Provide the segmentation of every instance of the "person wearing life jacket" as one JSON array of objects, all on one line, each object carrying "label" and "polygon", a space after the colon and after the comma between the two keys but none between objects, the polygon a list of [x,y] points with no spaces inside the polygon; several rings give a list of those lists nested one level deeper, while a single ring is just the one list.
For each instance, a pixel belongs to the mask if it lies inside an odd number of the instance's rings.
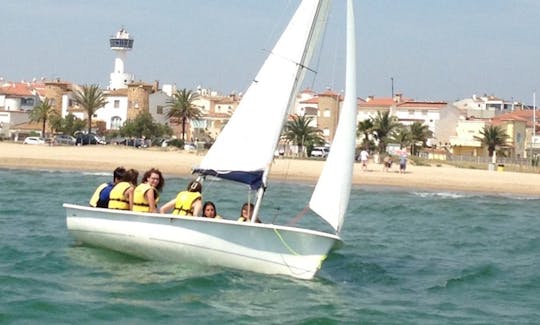
[{"label": "person wearing life jacket", "polygon": [[[254,210],[254,206],[252,203],[248,203],[246,202],[242,207],[240,216],[238,220],[236,221],[241,222],[248,222],[252,219]],[[258,218],[256,218],[255,223],[261,223],[261,220]]]},{"label": "person wearing life jacket", "polygon": [[90,206],[104,208],[108,208],[110,192],[115,185],[122,180],[127,170],[123,167],[117,167],[113,172],[113,181],[108,183],[104,183],[98,186],[91,198],[89,202]]},{"label": "person wearing life jacket", "polygon": [[137,185],[138,171],[134,169],[129,169],[125,174],[121,182],[120,182],[114,186],[110,193],[109,202],[108,206],[110,209],[127,210],[131,210],[133,206],[133,194],[134,190]]},{"label": "person wearing life jacket", "polygon": [[132,211],[143,212],[151,212],[155,213],[158,212],[157,205],[159,199],[159,195],[163,188],[165,183],[164,179],[161,172],[158,169],[152,168],[145,172],[141,180],[141,184],[136,187],[133,194],[133,206]]},{"label": "person wearing life jacket", "polygon": [[202,206],[202,184],[196,180],[192,180],[188,185],[186,190],[179,192],[177,196],[173,199],[165,204],[160,208],[160,213],[167,213],[172,209],[173,209],[172,213],[176,215],[185,216],[201,216]]}]

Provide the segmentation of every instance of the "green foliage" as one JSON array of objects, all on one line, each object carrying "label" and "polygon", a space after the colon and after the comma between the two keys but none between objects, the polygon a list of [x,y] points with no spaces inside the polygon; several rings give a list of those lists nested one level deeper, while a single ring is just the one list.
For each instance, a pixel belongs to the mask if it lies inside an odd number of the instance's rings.
[{"label": "green foliage", "polygon": [[167,117],[173,122],[181,121],[182,127],[182,140],[186,141],[185,140],[186,126],[187,120],[195,120],[200,119],[202,112],[192,102],[199,98],[199,94],[186,89],[177,90],[167,102],[166,107],[170,109],[167,113]]},{"label": "green foliage", "polygon": [[315,127],[311,126],[313,119],[312,117],[301,116],[296,114],[292,118],[292,120],[286,123],[282,133],[283,137],[294,145],[297,145],[299,148],[299,152],[303,152],[303,148],[307,147],[309,153],[313,146],[324,145],[324,138],[321,130]]},{"label": "green foliage", "polygon": [[160,124],[155,122],[149,112],[142,112],[133,120],[129,120],[125,122],[124,126],[119,129],[118,134],[125,137],[135,137],[139,138],[143,136],[148,139],[152,139],[157,137],[168,136],[172,135],[172,131],[169,126]]},{"label": "green foliage", "polygon": [[50,125],[56,132],[64,134],[73,135],[77,131],[82,131],[86,125],[85,121],[81,120],[76,117],[70,112],[66,117],[63,118],[58,115],[52,116],[50,120]]},{"label": "green foliage", "polygon": [[49,100],[45,98],[45,100],[41,102],[33,108],[30,113],[29,120],[35,122],[42,123],[42,136],[45,137],[45,130],[47,121],[52,117],[58,114],[51,105]]},{"label": "green foliage", "polygon": [[182,139],[173,139],[168,142],[168,145],[171,146],[177,147],[183,149],[185,143],[184,142]]},{"label": "green foliage", "polygon": [[92,117],[98,109],[106,105],[107,101],[105,96],[101,90],[98,85],[83,85],[81,89],[74,91],[74,99],[77,104],[87,113],[88,117],[88,133],[91,133]]},{"label": "green foliage", "polygon": [[389,138],[388,139],[389,141],[394,142],[400,145],[400,149],[402,149],[409,146],[412,142],[412,136],[411,132],[407,127],[403,126],[400,126],[393,130]]},{"label": "green foliage", "polygon": [[412,155],[416,155],[418,150],[417,146],[419,142],[423,148],[427,146],[427,140],[433,136],[433,132],[429,128],[427,125],[424,125],[420,122],[414,122],[410,127],[411,135],[411,139],[412,149],[411,151]]},{"label": "green foliage", "polygon": [[[493,153],[497,147],[501,147],[506,145],[506,142],[509,137],[503,129],[499,126],[488,125],[490,126],[484,126],[480,133],[482,137],[475,136],[474,138],[480,141],[483,145],[487,147],[488,151],[489,157],[493,157]],[[499,154],[499,150],[497,153]]]},{"label": "green foliage", "polygon": [[400,124],[395,116],[391,116],[389,111],[382,113],[378,112],[376,117],[373,120],[373,135],[378,141],[378,152],[383,154],[386,150],[386,147],[390,136],[393,130],[399,127]]},{"label": "green foliage", "polygon": [[374,127],[372,118],[368,118],[368,119],[358,122],[357,131],[357,137],[363,135],[363,137],[361,147],[369,150],[370,152],[374,147],[374,143],[370,138],[370,136],[373,132],[373,127]]}]

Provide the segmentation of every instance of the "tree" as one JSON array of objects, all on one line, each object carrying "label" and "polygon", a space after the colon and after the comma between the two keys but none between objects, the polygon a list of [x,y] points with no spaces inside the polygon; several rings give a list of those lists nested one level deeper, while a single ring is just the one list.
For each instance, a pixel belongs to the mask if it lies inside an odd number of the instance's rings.
[{"label": "tree", "polygon": [[429,128],[428,126],[423,124],[419,122],[415,122],[410,126],[412,147],[411,153],[416,156],[417,152],[417,143],[421,143],[422,147],[427,147],[427,140],[433,136],[433,132]]},{"label": "tree", "polygon": [[294,145],[297,145],[299,149],[299,152],[304,152],[303,150],[305,146],[321,145],[325,142],[322,134],[322,130],[319,129],[310,125],[314,119],[311,117],[301,116],[296,114],[292,118],[292,120],[287,122],[283,130],[283,136]]},{"label": "tree", "polygon": [[87,114],[88,116],[88,133],[91,133],[92,121],[92,117],[98,109],[106,105],[107,101],[105,96],[101,90],[98,85],[83,85],[81,89],[74,91],[74,99]]},{"label": "tree", "polygon": [[182,126],[182,140],[185,141],[185,128],[187,120],[200,119],[202,112],[192,103],[199,98],[199,94],[191,91],[184,88],[183,90],[178,90],[173,94],[171,99],[167,101],[167,107],[170,109],[167,113],[167,118],[172,119],[181,120]]},{"label": "tree", "polygon": [[80,131],[84,129],[86,125],[85,121],[79,119],[70,112],[64,119],[57,114],[51,117],[49,123],[53,129],[57,132],[69,135],[73,135],[76,131]]},{"label": "tree", "polygon": [[120,128],[119,132],[121,136],[136,137],[140,138],[144,136],[145,138],[150,139],[163,136],[164,135],[170,135],[172,132],[170,127],[154,122],[153,118],[149,112],[140,112],[134,120],[130,120],[126,121],[124,125]]},{"label": "tree", "polygon": [[30,121],[36,122],[38,123],[42,122],[42,136],[45,137],[45,130],[47,121],[57,114],[55,110],[51,105],[49,100],[45,98],[45,100],[41,102],[33,108],[31,112],[29,117]]},{"label": "tree", "polygon": [[484,126],[480,133],[482,137],[475,136],[474,139],[481,141],[482,145],[486,146],[488,150],[489,157],[492,157],[495,150],[497,146],[506,146],[506,141],[509,137],[503,129],[499,126],[488,125],[490,126]]},{"label": "tree", "polygon": [[357,137],[361,135],[363,135],[362,144],[362,148],[368,149],[370,146],[370,141],[369,136],[372,134],[374,125],[373,124],[373,120],[372,118],[368,118],[368,119],[358,122],[357,131]]},{"label": "tree", "polygon": [[385,152],[388,138],[393,130],[400,126],[400,124],[394,116],[391,116],[389,111],[382,113],[378,112],[376,117],[373,120],[373,133],[375,137],[378,141],[378,152],[381,153]]},{"label": "tree", "polygon": [[402,149],[408,146],[413,142],[412,138],[412,134],[410,130],[408,128],[401,126],[403,127],[398,127],[397,129],[393,130],[389,138],[390,141],[397,143],[400,145],[400,149]]}]

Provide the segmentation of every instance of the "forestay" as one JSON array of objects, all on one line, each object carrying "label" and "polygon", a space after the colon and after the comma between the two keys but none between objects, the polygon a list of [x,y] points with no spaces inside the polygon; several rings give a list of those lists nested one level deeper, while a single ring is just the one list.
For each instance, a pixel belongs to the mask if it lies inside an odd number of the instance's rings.
[{"label": "forestay", "polygon": [[318,1],[310,0],[301,3],[289,24],[245,94],[235,112],[213,145],[194,172],[204,175],[211,175],[248,184],[254,189],[261,187],[263,182],[263,176],[270,166],[288,110],[299,87],[316,42],[327,19],[330,0],[324,0]]},{"label": "forestay", "polygon": [[357,103],[356,88],[356,58],[354,13],[352,1],[348,0],[347,16],[347,39],[346,78],[345,95],[342,108],[340,113],[338,126],[332,143],[332,147],[309,204],[310,208],[329,223],[339,233],[342,227],[349,200],[354,162],[356,130]]}]

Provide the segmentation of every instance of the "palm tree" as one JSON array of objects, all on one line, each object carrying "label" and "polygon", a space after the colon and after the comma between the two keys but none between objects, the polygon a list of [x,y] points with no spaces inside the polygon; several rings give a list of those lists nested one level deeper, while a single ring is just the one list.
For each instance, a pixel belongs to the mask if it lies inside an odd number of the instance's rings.
[{"label": "palm tree", "polygon": [[88,117],[88,133],[91,133],[92,121],[92,117],[98,109],[106,105],[107,103],[107,99],[98,85],[83,85],[81,89],[74,91],[74,101],[87,113]]},{"label": "palm tree", "polygon": [[387,139],[393,142],[397,143],[400,145],[400,149],[402,149],[406,147],[413,142],[413,139],[411,131],[408,128],[404,127],[400,127],[392,131],[391,136]]},{"label": "palm tree", "polygon": [[173,94],[171,99],[167,101],[167,106],[169,109],[166,116],[170,119],[176,119],[182,121],[182,140],[185,141],[185,127],[187,120],[200,119],[202,113],[198,107],[192,103],[199,98],[199,94],[190,90],[185,89],[178,90]]},{"label": "palm tree", "polygon": [[394,116],[391,116],[389,111],[383,112],[385,113],[378,112],[376,117],[373,120],[373,133],[375,137],[378,141],[378,152],[381,153],[385,152],[388,138],[391,133],[395,129],[401,125]]},{"label": "palm tree", "polygon": [[57,114],[55,110],[51,105],[49,100],[46,99],[34,107],[30,113],[29,120],[35,122],[42,122],[42,136],[45,137],[45,130],[47,121]]},{"label": "palm tree", "polygon": [[310,125],[314,119],[311,117],[301,116],[297,114],[292,116],[292,120],[287,122],[283,130],[283,137],[288,140],[294,145],[297,145],[299,149],[299,152],[303,153],[304,146],[319,145],[324,143],[324,139],[322,134],[322,130],[319,129]]},{"label": "palm tree", "polygon": [[369,135],[372,134],[373,130],[373,120],[372,118],[368,118],[368,119],[358,122],[357,131],[357,138],[361,135],[363,135],[362,143],[362,147],[366,149],[369,149],[369,141],[370,143]]},{"label": "palm tree", "polygon": [[488,125],[490,126],[484,126],[480,133],[482,137],[475,136],[474,139],[481,141],[482,144],[487,147],[489,157],[492,157],[495,150],[497,146],[502,146],[506,145],[506,141],[509,137],[503,129],[499,126]]},{"label": "palm tree", "polygon": [[423,125],[422,123],[418,122],[414,122],[410,127],[411,132],[412,148],[411,153],[415,156],[417,152],[416,147],[418,142],[420,142],[423,148],[427,146],[427,140],[433,136],[433,132],[431,131],[427,125]]}]

